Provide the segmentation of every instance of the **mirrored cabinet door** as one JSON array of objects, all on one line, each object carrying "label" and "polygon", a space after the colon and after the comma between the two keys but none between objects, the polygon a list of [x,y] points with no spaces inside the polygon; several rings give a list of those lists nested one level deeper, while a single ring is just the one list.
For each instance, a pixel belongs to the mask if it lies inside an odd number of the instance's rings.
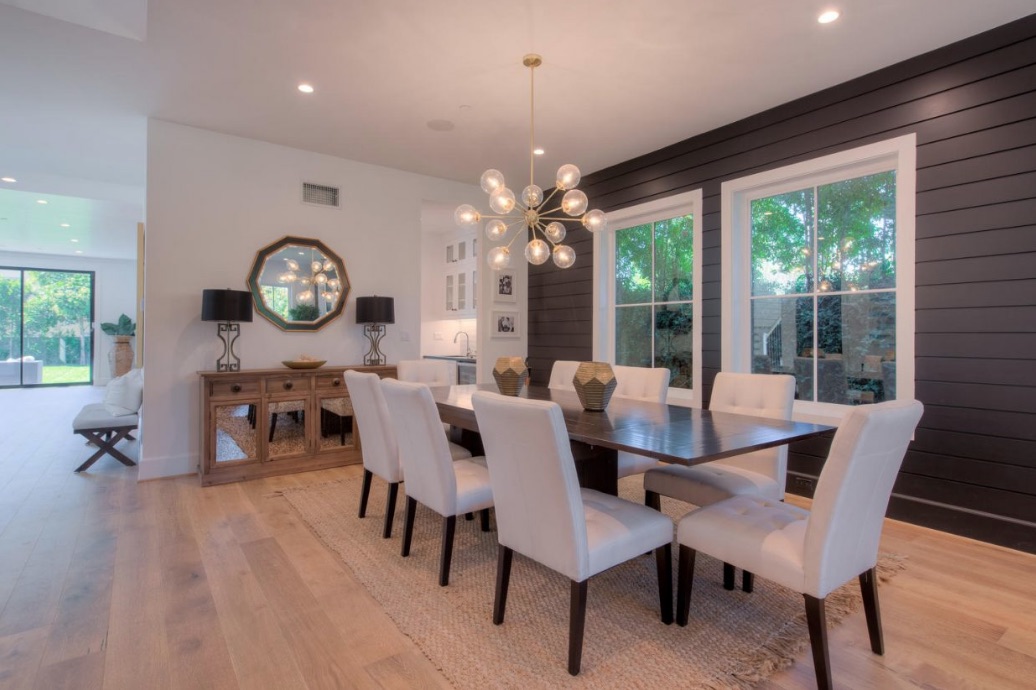
[{"label": "mirrored cabinet door", "polygon": [[301,397],[297,399],[271,401],[266,405],[267,421],[267,457],[272,460],[281,457],[304,454],[308,452],[307,433],[306,398]]},{"label": "mirrored cabinet door", "polygon": [[347,396],[323,398],[319,400],[319,431],[318,450],[346,448],[351,448],[355,446],[353,421],[354,417],[351,399]]},{"label": "mirrored cabinet door", "polygon": [[258,406],[257,402],[243,403],[236,402],[213,405],[212,410],[215,436],[213,446],[213,457],[216,464],[258,461],[258,439],[256,410]]}]

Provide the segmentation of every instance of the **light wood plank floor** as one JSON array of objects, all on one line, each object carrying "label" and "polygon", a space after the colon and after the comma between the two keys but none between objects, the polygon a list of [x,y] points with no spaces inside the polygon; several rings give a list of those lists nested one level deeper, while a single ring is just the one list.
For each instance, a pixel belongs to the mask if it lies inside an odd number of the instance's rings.
[{"label": "light wood plank floor", "polygon": [[[81,388],[0,392],[0,666],[0,688],[140,689],[177,688],[435,688],[449,685],[332,554],[321,545],[277,493],[278,489],[359,474],[356,467],[202,489],[194,477],[136,483],[136,471],[105,457],[81,476],[71,472],[91,451],[71,431],[70,420],[83,404],[97,400],[101,391]],[[887,650],[885,657],[871,655],[863,615],[856,614],[831,631],[832,656],[836,685],[849,688],[1032,688],[1036,681],[1036,557],[900,523],[886,523],[883,548],[908,557],[908,569],[880,589]],[[793,666],[760,687],[790,689],[815,687],[809,651]],[[674,688],[679,686],[679,669],[674,669]]]}]

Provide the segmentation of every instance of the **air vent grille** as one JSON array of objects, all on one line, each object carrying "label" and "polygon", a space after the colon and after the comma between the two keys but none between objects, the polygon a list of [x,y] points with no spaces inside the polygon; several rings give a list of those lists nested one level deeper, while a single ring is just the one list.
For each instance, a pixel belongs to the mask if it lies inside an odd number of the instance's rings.
[{"label": "air vent grille", "polygon": [[337,187],[304,182],[302,192],[302,203],[337,208],[340,206],[340,201],[339,188]]}]

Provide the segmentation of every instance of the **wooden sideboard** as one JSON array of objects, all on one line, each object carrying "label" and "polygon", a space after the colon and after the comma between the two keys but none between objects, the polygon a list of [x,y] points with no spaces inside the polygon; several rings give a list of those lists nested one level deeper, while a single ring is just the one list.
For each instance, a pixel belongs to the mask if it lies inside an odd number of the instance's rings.
[{"label": "wooden sideboard", "polygon": [[339,466],[361,462],[360,441],[343,375],[346,369],[376,373],[383,378],[396,376],[395,366],[326,366],[317,369],[303,370],[285,368],[246,370],[235,372],[200,372],[202,417],[199,473],[203,486]]}]

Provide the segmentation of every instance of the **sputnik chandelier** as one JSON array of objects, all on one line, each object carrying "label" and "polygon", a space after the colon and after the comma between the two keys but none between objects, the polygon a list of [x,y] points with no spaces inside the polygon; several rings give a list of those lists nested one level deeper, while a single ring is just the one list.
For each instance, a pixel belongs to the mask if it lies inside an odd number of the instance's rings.
[{"label": "sputnik chandelier", "polygon": [[287,270],[278,275],[278,282],[289,285],[296,283],[303,289],[295,293],[295,301],[300,304],[313,304],[318,294],[323,301],[333,305],[337,299],[341,288],[341,281],[336,277],[337,273],[334,262],[329,259],[323,261],[315,259],[311,255],[312,260],[309,266],[312,276],[299,276],[300,266],[296,260],[287,258],[285,260]]},{"label": "sputnik chandelier", "polygon": [[[481,187],[489,196],[489,205],[496,215],[482,214],[473,206],[466,204],[459,206],[454,213],[457,224],[462,227],[476,227],[483,218],[491,219],[484,226],[488,240],[502,242],[514,226],[525,228],[525,233],[516,232],[506,245],[494,247],[486,254],[489,267],[498,270],[510,266],[510,246],[520,235],[530,238],[524,253],[528,262],[537,265],[544,264],[550,257],[559,268],[569,268],[575,263],[575,252],[570,246],[562,244],[567,234],[565,223],[578,218],[584,227],[593,232],[604,229],[607,223],[606,215],[600,210],[587,211],[588,199],[585,193],[576,188],[582,176],[577,166],[570,164],[562,165],[557,172],[555,187],[545,199],[543,190],[534,183],[534,69],[542,64],[542,56],[530,54],[523,57],[523,65],[530,69],[530,183],[522,191],[519,199],[505,184],[504,176],[496,169],[486,170],[481,177]],[[549,209],[550,202],[558,192],[564,192],[558,206]],[[566,215],[555,215],[560,211]]]}]

